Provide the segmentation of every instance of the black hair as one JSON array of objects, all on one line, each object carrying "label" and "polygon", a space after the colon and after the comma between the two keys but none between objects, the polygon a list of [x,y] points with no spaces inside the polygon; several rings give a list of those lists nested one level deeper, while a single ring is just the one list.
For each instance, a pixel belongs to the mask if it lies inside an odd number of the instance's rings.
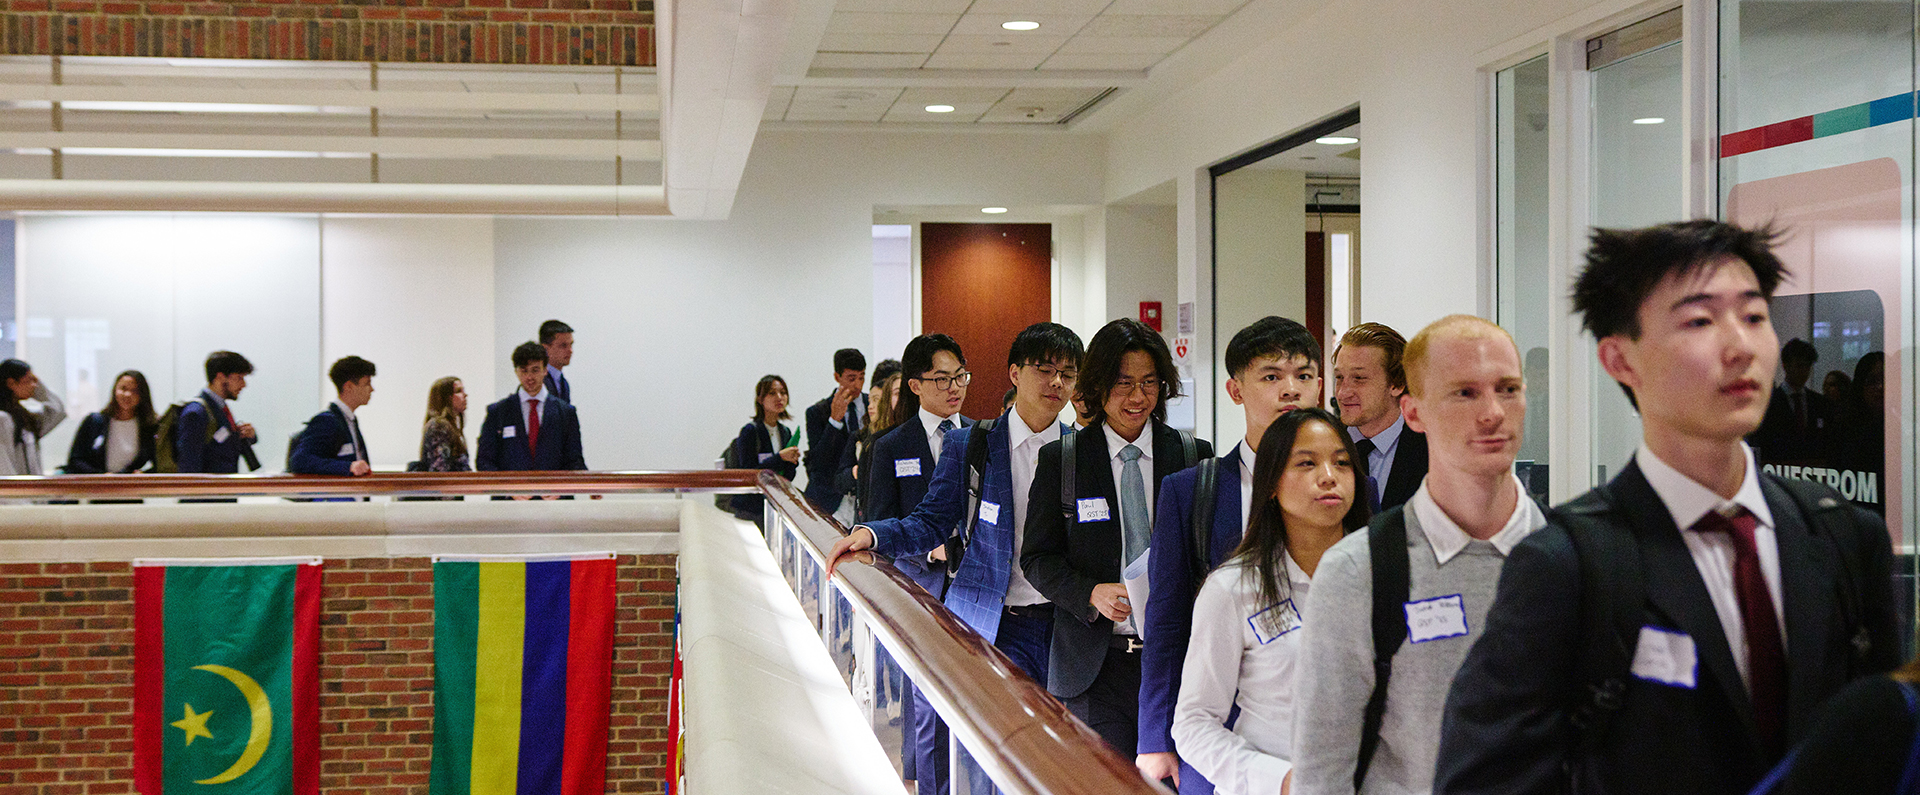
[{"label": "black hair", "polygon": [[1819,354],[1812,344],[1803,339],[1793,338],[1784,345],[1780,354],[1780,360],[1784,362],[1796,360],[1811,364],[1819,361]]},{"label": "black hair", "polygon": [[1017,395],[1017,387],[1011,387],[1003,394],[1001,410],[1004,412],[1012,406]]},{"label": "black hair", "polygon": [[894,359],[885,359],[876,364],[870,375],[869,388],[879,386],[888,376],[897,374],[902,371],[901,361]]},{"label": "black hair", "polygon": [[24,443],[27,432],[39,437],[39,418],[27,410],[15,396],[8,383],[26,377],[31,371],[31,366],[23,360],[10,358],[0,361],[0,413],[4,413],[12,419],[15,444]]},{"label": "black hair", "polygon": [[510,359],[513,367],[517,370],[533,362],[545,363],[549,360],[545,349],[540,343],[529,341],[520,344],[512,351]]},{"label": "black hair", "polygon": [[[776,374],[767,374],[756,382],[753,413],[753,422],[757,424],[765,422],[764,411],[761,402],[771,391],[776,382],[783,390],[788,388],[783,378]],[[784,408],[777,419],[789,419],[792,415]]]},{"label": "black hair", "polygon": [[357,356],[350,355],[335,362],[329,369],[329,377],[335,386],[337,391],[342,390],[346,384],[363,378],[377,375],[375,366],[372,362]]},{"label": "black hair", "polygon": [[1306,358],[1317,370],[1323,357],[1321,346],[1308,329],[1298,322],[1280,316],[1268,316],[1258,320],[1236,333],[1225,348],[1225,363],[1229,377],[1237,377],[1258,358],[1274,357],[1285,361],[1297,356]]},{"label": "black hair", "polygon": [[204,367],[207,381],[210,385],[218,376],[233,374],[247,375],[254,372],[254,367],[244,356],[235,352],[222,350],[208,354]]},{"label": "black hair", "polygon": [[850,370],[865,371],[867,363],[865,357],[857,348],[844,348],[836,351],[833,356],[834,372],[836,378],[840,373]]},{"label": "black hair", "polygon": [[1106,324],[1093,337],[1087,348],[1076,385],[1076,395],[1086,403],[1093,422],[1104,422],[1106,418],[1104,405],[1119,376],[1123,358],[1127,352],[1140,351],[1149,354],[1152,359],[1155,375],[1160,382],[1158,396],[1150,417],[1157,422],[1165,422],[1168,401],[1180,395],[1178,374],[1167,346],[1161,335],[1135,318],[1121,318]]},{"label": "black hair", "polygon": [[1770,226],[1748,229],[1718,221],[1694,220],[1634,229],[1596,229],[1592,232],[1586,263],[1576,279],[1571,296],[1575,311],[1581,315],[1583,327],[1597,339],[1623,334],[1637,340],[1642,332],[1638,312],[1646,299],[1667,277],[1693,275],[1718,257],[1731,256],[1743,261],[1752,271],[1763,295],[1770,300],[1778,286],[1790,273],[1771,249],[1783,233]]},{"label": "black hair", "polygon": [[[1310,422],[1326,423],[1341,440],[1350,464],[1361,459],[1344,425],[1332,412],[1319,408],[1300,408],[1283,414],[1268,426],[1260,441],[1253,471],[1253,496],[1252,516],[1242,540],[1233,553],[1233,559],[1242,560],[1257,576],[1261,604],[1274,605],[1291,598],[1291,584],[1284,562],[1288,541],[1284,515],[1275,493],[1292,454],[1300,429]],[[1355,466],[1352,470],[1355,479],[1352,504],[1341,522],[1348,534],[1365,526],[1371,517],[1369,503],[1364,494],[1365,482]],[[1272,619],[1279,619],[1277,612],[1267,615]]]},{"label": "black hair", "polygon": [[1077,369],[1084,354],[1084,347],[1077,334],[1065,326],[1050,322],[1040,322],[1028,326],[1018,334],[1009,348],[1008,365],[1013,366],[1050,364],[1064,359],[1069,366]]},{"label": "black hair", "polygon": [[[130,369],[117,374],[110,383],[116,390],[119,380],[132,377],[138,398],[138,402],[133,410],[134,417],[143,436],[152,434],[157,426],[158,418],[147,379],[141,371]],[[110,391],[107,403],[100,413],[111,419],[118,414],[118,403],[113,391]]]},{"label": "black hair", "polygon": [[540,326],[538,332],[538,340],[541,345],[551,344],[556,336],[563,333],[570,334],[574,332],[573,328],[559,320],[555,319],[544,321]]},{"label": "black hair", "polygon": [[[920,335],[909,342],[903,353],[901,371],[903,379],[919,379],[922,374],[933,369],[933,360],[936,352],[945,351],[953,355],[963,368],[967,362],[958,342],[948,335],[940,333]],[[901,416],[909,416],[918,411],[920,407],[919,396],[910,389],[903,387],[900,392]]]}]

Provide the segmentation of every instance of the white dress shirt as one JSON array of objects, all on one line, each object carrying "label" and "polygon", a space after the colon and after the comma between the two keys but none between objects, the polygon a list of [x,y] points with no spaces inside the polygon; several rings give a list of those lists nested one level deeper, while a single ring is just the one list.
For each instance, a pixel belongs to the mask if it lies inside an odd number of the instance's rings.
[{"label": "white dress shirt", "polygon": [[[1239,457],[1240,485],[1241,529],[1244,537],[1245,529],[1250,526],[1253,497],[1253,466],[1256,454],[1247,440],[1244,440],[1236,446],[1235,451]],[[1196,499],[1206,498],[1211,495],[1196,495]],[[1208,550],[1206,554],[1212,554]]]},{"label": "white dress shirt", "polygon": [[360,435],[357,431],[357,420],[352,408],[338,400],[333,400],[330,405],[342,412],[348,424],[349,438],[350,445],[353,447],[355,460],[362,461],[367,460],[365,452],[360,446]]},{"label": "white dress shirt", "polygon": [[[1466,548],[1473,539],[1440,507],[1430,493],[1424,481],[1408,503],[1435,554],[1436,564],[1442,566]],[[1546,522],[1544,515],[1515,477],[1510,475],[1518,494],[1517,505],[1502,528],[1488,540],[1504,558],[1518,543]]]},{"label": "white dress shirt", "polygon": [[[954,430],[962,426],[960,417],[957,413],[944,418],[936,415],[926,409],[923,404],[919,410],[919,416],[928,437],[929,446],[933,459],[937,461],[944,445],[944,434],[937,428],[942,421],[952,421]],[[929,471],[926,475],[931,476]]]},{"label": "white dress shirt", "polygon": [[[1105,422],[1100,425],[1106,437],[1116,498],[1123,499],[1119,493],[1122,485],[1125,462],[1120,456],[1122,449],[1131,443],[1142,452],[1138,462],[1143,476],[1144,494],[1149,526],[1146,531],[1151,534],[1152,515],[1155,508],[1155,483],[1153,463],[1153,424],[1149,423],[1141,432],[1139,439],[1133,442],[1126,441]],[[1111,515],[1117,519],[1121,517],[1120,504],[1110,506]]]},{"label": "white dress shirt", "polygon": [[[1264,795],[1277,792],[1291,767],[1295,702],[1294,678],[1300,659],[1300,607],[1308,601],[1309,577],[1287,556],[1285,562],[1292,596],[1278,605],[1261,604],[1257,571],[1237,560],[1223,565],[1207,578],[1196,597],[1194,620],[1171,732],[1180,758],[1211,781],[1220,795]],[[1241,708],[1232,730],[1225,727],[1231,708]],[[1274,614],[1260,615],[1271,607]],[[1272,625],[1265,619],[1279,617]]]},{"label": "white dress shirt", "polygon": [[[1045,429],[1037,433],[1031,430],[1016,412],[1008,414],[1007,422],[1012,484],[1014,544],[1010,575],[1004,604],[1014,606],[1042,604],[1048,601],[1025,577],[1019,559],[1024,540],[1024,527],[1029,508],[1028,499],[1037,464],[1038,453],[1041,447],[1060,438],[1060,427],[1057,421],[1049,421]],[[985,443],[984,435],[977,443]]]},{"label": "white dress shirt", "polygon": [[1350,439],[1356,443],[1363,439],[1370,439],[1376,447],[1367,457],[1367,472],[1374,480],[1376,501],[1384,501],[1384,490],[1390,475],[1398,442],[1403,435],[1405,428],[1405,418],[1403,414],[1392,424],[1373,437],[1367,437],[1357,428],[1348,428]]},{"label": "white dress shirt", "polygon": [[138,457],[141,445],[138,420],[132,419],[110,419],[105,444],[105,471],[109,473],[118,473]]},{"label": "white dress shirt", "polygon": [[1756,517],[1755,543],[1761,569],[1780,629],[1783,648],[1786,640],[1777,537],[1774,520],[1760,488],[1754,456],[1750,448],[1742,443],[1746,469],[1741,486],[1732,499],[1727,501],[1662,460],[1642,442],[1634,457],[1647,481],[1674,519],[1711,599],[1743,682],[1749,682],[1748,648],[1739,606],[1733,571],[1736,552],[1733,536],[1720,532],[1701,532],[1691,527],[1710,511],[1729,512],[1734,506],[1743,507]]},{"label": "white dress shirt", "polygon": [[[540,408],[544,409],[544,388],[540,392],[528,393],[523,387],[515,392],[517,403],[523,420],[522,429],[530,428],[531,424],[529,420],[529,409],[528,400],[534,400],[539,401]],[[544,410],[541,417],[544,429]]]}]

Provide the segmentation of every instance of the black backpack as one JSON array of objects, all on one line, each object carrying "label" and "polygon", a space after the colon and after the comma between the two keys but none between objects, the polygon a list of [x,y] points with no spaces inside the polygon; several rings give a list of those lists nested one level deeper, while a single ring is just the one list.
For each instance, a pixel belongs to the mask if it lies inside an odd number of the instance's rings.
[{"label": "black backpack", "polygon": [[[1077,446],[1078,432],[1062,437],[1061,464],[1061,508],[1070,525],[1075,521]],[[1174,429],[1180,440],[1182,455],[1181,464],[1176,470],[1194,466],[1198,461],[1198,443],[1193,434],[1184,430]]]}]

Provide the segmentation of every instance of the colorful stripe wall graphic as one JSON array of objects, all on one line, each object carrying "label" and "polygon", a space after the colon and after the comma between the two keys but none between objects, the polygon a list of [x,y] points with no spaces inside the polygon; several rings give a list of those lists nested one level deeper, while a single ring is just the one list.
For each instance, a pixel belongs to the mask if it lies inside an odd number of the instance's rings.
[{"label": "colorful stripe wall graphic", "polygon": [[595,795],[604,793],[610,704],[615,565],[611,553],[581,557],[554,558],[443,557],[435,560],[435,733],[430,790],[437,795]]},{"label": "colorful stripe wall graphic", "polygon": [[1816,114],[1722,135],[1720,141],[1720,157],[1726,158],[1800,142],[1837,135],[1877,126],[1916,119],[1916,93],[1905,93]]}]

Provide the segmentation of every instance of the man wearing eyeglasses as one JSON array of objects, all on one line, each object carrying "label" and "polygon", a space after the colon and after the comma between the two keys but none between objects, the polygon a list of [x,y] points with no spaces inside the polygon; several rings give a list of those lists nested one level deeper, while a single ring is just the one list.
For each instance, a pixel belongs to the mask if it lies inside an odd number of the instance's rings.
[{"label": "man wearing eyeglasses", "polygon": [[[898,519],[912,514],[927,494],[948,431],[971,426],[973,422],[959,414],[971,377],[960,345],[947,334],[925,334],[910,340],[902,356],[902,372],[906,387],[899,396],[905,420],[874,443],[867,515],[872,520]],[[914,700],[912,741],[902,744],[914,753],[918,793],[942,793],[946,792],[949,754],[945,727],[916,687]],[[944,548],[927,555],[905,555],[895,560],[895,566],[935,597],[945,592]],[[941,539],[951,534],[957,521],[950,521],[938,529]]]},{"label": "man wearing eyeglasses", "polygon": [[[928,492],[910,516],[858,525],[828,554],[832,563],[856,551],[872,549],[897,558],[915,558],[942,547],[955,526],[973,518],[962,557],[944,600],[957,616],[1002,651],[1034,681],[1046,683],[1053,623],[1053,605],[1027,580],[1018,563],[1022,523],[1029,510],[1028,499],[1040,448],[1071,430],[1058,420],[1073,390],[1083,349],[1079,336],[1063,325],[1042,321],[1019,333],[1008,354],[1008,376],[1016,388],[1013,406],[984,431],[985,456],[967,454],[984,425],[948,433]],[[989,790],[985,776],[969,770],[974,793]],[[975,465],[980,469],[977,500],[969,495]]]}]

